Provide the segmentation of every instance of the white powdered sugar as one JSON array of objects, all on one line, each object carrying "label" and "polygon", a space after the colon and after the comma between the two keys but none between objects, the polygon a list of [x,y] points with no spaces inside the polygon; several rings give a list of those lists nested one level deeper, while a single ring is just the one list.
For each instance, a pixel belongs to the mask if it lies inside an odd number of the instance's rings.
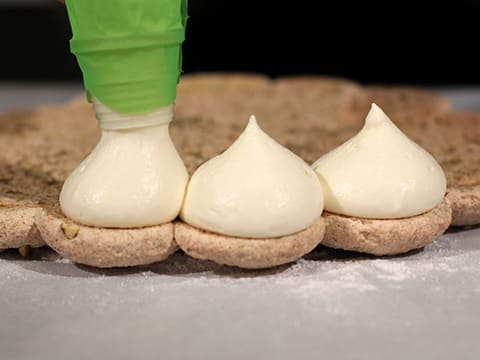
[{"label": "white powdered sugar", "polygon": [[[410,291],[427,287],[432,291],[442,292],[446,284],[466,285],[465,281],[470,281],[469,289],[480,291],[480,244],[475,235],[477,231],[470,237],[462,235],[461,241],[455,233],[446,235],[421,251],[398,257],[375,257],[320,248],[293,264],[271,269],[252,271],[217,265],[212,262],[195,260],[179,252],[165,261],[149,266],[121,269],[97,269],[75,264],[50,251],[44,251],[37,260],[25,260],[11,251],[0,255],[0,286],[7,291],[25,287],[40,293],[45,283],[69,294],[70,303],[93,301],[95,292],[101,291],[101,301],[97,299],[98,304],[109,304],[136,303],[146,296],[155,296],[174,291],[203,292],[218,296],[218,292],[228,294],[256,294],[286,297],[307,307],[309,303],[337,304],[347,298],[360,298],[364,295],[381,296],[383,292]],[[84,293],[87,288],[91,289],[89,299]]]},{"label": "white powdered sugar", "polygon": [[[463,331],[467,334],[477,334],[480,294],[480,230],[476,229],[467,232],[446,234],[423,250],[396,257],[376,257],[319,248],[296,263],[273,269],[250,271],[217,265],[211,262],[195,260],[182,253],[175,254],[165,261],[149,266],[121,269],[97,269],[72,263],[47,250],[34,260],[25,260],[12,250],[0,254],[0,316],[3,324],[11,324],[0,340],[3,355],[6,345],[15,350],[28,347],[44,354],[61,345],[69,355],[73,342],[81,334],[82,345],[77,351],[85,350],[83,344],[114,343],[126,343],[129,353],[141,353],[149,344],[162,342],[175,349],[175,353],[192,354],[204,349],[204,344],[239,344],[246,341],[256,341],[263,346],[270,339],[269,353],[286,350],[282,344],[297,347],[294,354],[315,344],[339,344],[340,340],[353,346],[341,347],[354,358],[360,346],[370,352],[372,341],[389,345],[394,338],[400,355],[413,343],[423,347],[426,332],[431,339],[450,338],[452,331]],[[294,358],[293,354],[277,353],[276,359]],[[20,345],[16,339],[30,339]],[[55,339],[55,347],[51,346],[51,339]],[[231,358],[228,353],[222,358]]]}]

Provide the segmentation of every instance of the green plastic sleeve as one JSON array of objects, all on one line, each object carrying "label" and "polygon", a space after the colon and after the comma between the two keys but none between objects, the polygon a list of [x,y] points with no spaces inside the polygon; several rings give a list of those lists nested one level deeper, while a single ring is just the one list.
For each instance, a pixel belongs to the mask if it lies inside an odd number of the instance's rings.
[{"label": "green plastic sleeve", "polygon": [[88,99],[93,95],[112,110],[122,113],[145,113],[172,104],[176,97],[176,87],[180,77],[182,60],[181,47],[184,40],[187,15],[187,0],[67,0],[66,4],[73,35],[69,45],[81,69]]}]

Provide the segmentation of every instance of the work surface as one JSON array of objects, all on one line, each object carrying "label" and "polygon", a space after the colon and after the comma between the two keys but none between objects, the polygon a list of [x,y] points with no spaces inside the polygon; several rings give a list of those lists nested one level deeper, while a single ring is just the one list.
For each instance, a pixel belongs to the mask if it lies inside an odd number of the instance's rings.
[{"label": "work surface", "polygon": [[[33,260],[24,260],[14,250],[0,254],[0,359],[204,359],[339,359],[480,359],[480,227],[470,229],[453,229],[423,250],[393,258],[378,258],[320,248],[296,264],[265,271],[243,271],[191,259],[179,253],[165,262],[146,267],[105,271],[76,265],[46,249],[38,252]],[[0,89],[0,112],[15,107],[63,101],[82,91],[79,85],[12,86],[2,85]],[[440,89],[451,98],[456,108],[480,111],[480,89]]]}]

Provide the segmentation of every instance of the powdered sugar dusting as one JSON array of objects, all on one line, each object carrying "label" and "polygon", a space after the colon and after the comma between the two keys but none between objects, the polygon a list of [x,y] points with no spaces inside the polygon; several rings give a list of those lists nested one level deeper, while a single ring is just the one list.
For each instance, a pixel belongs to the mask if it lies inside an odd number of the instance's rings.
[{"label": "powdered sugar dusting", "polygon": [[[212,292],[222,289],[228,293],[242,293],[269,294],[278,292],[303,306],[321,301],[325,304],[342,302],[346,298],[357,298],[366,295],[379,296],[382,292],[412,289],[427,284],[432,291],[441,291],[443,282],[458,282],[457,279],[473,279],[469,289],[480,292],[480,243],[474,235],[458,240],[457,234],[453,233],[444,236],[425,250],[402,257],[377,258],[359,254],[353,254],[322,248],[293,264],[273,269],[251,271],[217,265],[212,262],[196,260],[178,252],[166,261],[149,266],[123,269],[97,269],[75,264],[50,251],[44,251],[37,260],[25,260],[12,251],[0,255],[0,287],[18,288],[25,284],[38,284],[46,282],[58,288],[69,289],[68,301],[72,304],[79,301],[85,302],[94,301],[101,306],[119,306],[123,303],[138,302],[139,292],[143,296],[155,296],[166,291],[190,290]],[[85,288],[91,288],[90,296],[94,297],[95,291],[108,292],[99,299],[85,297]],[[35,286],[36,291],[42,293],[42,287]],[[122,297],[115,296],[120,290]],[[32,298],[42,301],[41,296]]]},{"label": "powdered sugar dusting", "polygon": [[[426,333],[433,339],[448,339],[453,330],[461,326],[465,333],[474,334],[480,331],[478,323],[480,292],[480,230],[446,234],[423,250],[400,257],[380,258],[319,248],[294,264],[266,270],[250,271],[217,265],[208,261],[198,261],[178,252],[163,262],[149,266],[123,269],[96,269],[75,264],[45,250],[34,260],[24,260],[14,250],[0,254],[0,316],[3,324],[12,324],[0,339],[2,354],[31,346],[37,353],[40,348],[44,354],[65,344],[65,354],[71,354],[72,339],[82,334],[80,352],[87,348],[82,344],[117,343],[119,338],[128,346],[121,348],[122,353],[138,354],[151,344],[161,340],[186,357],[203,349],[205,344],[234,344],[261,339],[262,348],[271,339],[267,357],[279,349],[285,351],[279,344],[299,345],[293,352],[276,354],[275,359],[294,358],[298,352],[312,344],[337,344],[339,339],[357,347],[341,347],[354,359],[359,346],[365,345],[365,353],[370,352],[372,338],[381,343],[396,347],[396,353],[404,355],[410,344],[416,343],[415,351],[422,345]],[[56,347],[51,346],[51,338],[56,339]],[[132,331],[122,331],[127,324]],[[17,339],[30,339],[20,344]],[[232,358],[226,352],[222,358]]]}]

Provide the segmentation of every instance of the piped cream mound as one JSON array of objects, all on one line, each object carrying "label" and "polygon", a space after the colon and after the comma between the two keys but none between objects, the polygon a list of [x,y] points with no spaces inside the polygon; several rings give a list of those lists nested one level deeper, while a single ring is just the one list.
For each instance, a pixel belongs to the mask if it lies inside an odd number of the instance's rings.
[{"label": "piped cream mound", "polygon": [[[100,227],[125,228],[149,226],[167,223],[177,217],[182,203],[188,178],[188,173],[171,140],[169,133],[169,119],[156,119],[157,114],[124,117],[106,110],[108,116],[105,120],[107,126],[103,127],[100,119],[100,124],[103,129],[100,141],[89,155],[72,173],[64,183],[60,196],[60,205],[65,215],[78,223]],[[134,127],[139,124],[138,119],[143,127]],[[124,130],[118,129],[119,123]]]},{"label": "piped cream mound", "polygon": [[181,249],[194,258],[212,260],[218,263],[252,269],[267,268],[295,261],[312,250],[322,241],[325,231],[325,223],[321,215],[323,208],[323,196],[320,183],[314,171],[300,158],[276,142],[259,128],[256,119],[252,116],[245,130],[235,142],[222,154],[207,161],[193,175],[188,186],[183,207],[180,215],[184,222],[179,221],[175,225],[175,238]]},{"label": "piped cream mound", "polygon": [[275,141],[260,129],[254,116],[252,116],[245,130],[240,136],[225,152],[203,164],[193,175],[188,186],[180,217],[187,223],[196,227],[216,233],[241,238],[269,238],[289,235],[306,229],[318,220],[323,210],[323,195],[317,176],[303,160]]},{"label": "piped cream mound", "polygon": [[378,255],[394,255],[420,248],[432,242],[447,229],[452,219],[452,211],[449,201],[444,197],[446,189],[446,180],[442,169],[431,155],[401,132],[377,105],[373,104],[364,125],[359,133],[343,144],[323,156],[312,165],[318,176],[322,185],[325,197],[325,212],[323,216],[326,224],[325,236],[322,243],[326,246]]},{"label": "piped cream mound", "polygon": [[390,219],[409,217],[425,213],[442,202],[446,189],[446,180],[443,170],[434,158],[425,150],[402,133],[376,104],[372,104],[364,125],[359,133],[338,147],[318,159],[312,166],[319,178],[323,188],[325,199],[325,209],[336,214],[365,218]]}]

